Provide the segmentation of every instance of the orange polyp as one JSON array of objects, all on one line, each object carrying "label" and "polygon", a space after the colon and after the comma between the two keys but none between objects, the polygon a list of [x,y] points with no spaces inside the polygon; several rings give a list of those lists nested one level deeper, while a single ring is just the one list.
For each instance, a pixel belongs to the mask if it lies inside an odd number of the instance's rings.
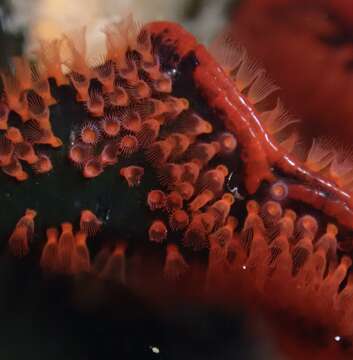
[{"label": "orange polyp", "polygon": [[221,226],[225,223],[230,211],[230,207],[229,206],[229,211],[226,205],[224,204],[219,204],[219,200],[215,202],[206,210],[206,212],[202,214],[202,219],[207,233],[209,233],[216,227]]},{"label": "orange polyp", "polygon": [[46,130],[51,132],[52,134],[52,127],[49,118],[43,118],[45,117],[38,119],[34,119],[31,123],[32,127],[36,127],[40,129],[45,131]]},{"label": "orange polyp", "polygon": [[55,39],[50,41],[43,41],[43,40],[39,42],[40,48],[37,52],[38,54],[40,64],[45,68],[48,78],[54,78],[58,86],[60,86],[68,83],[67,79],[63,73],[61,68],[62,64],[60,53],[62,43],[62,39]]},{"label": "orange polyp", "polygon": [[[199,216],[203,225],[206,234],[210,234],[215,228],[217,219],[213,212],[208,211],[203,213],[201,212],[194,216]],[[219,226],[219,224],[216,225]]]},{"label": "orange polyp", "polygon": [[0,130],[6,130],[8,127],[8,123],[9,113],[10,111],[8,107],[4,102],[0,102]]},{"label": "orange polyp", "polygon": [[292,250],[293,271],[293,275],[296,275],[299,271],[305,264],[310,256],[311,256],[313,252],[313,248],[312,237],[307,235],[308,234],[304,234],[299,240]]},{"label": "orange polyp", "polygon": [[90,256],[86,241],[87,239],[87,234],[83,232],[78,232],[75,236],[75,251],[73,259],[73,273],[77,274],[90,272],[91,269]]},{"label": "orange polyp", "polygon": [[150,97],[151,95],[151,90],[147,83],[146,82],[142,80],[138,80],[132,85],[126,87],[126,89],[131,96],[131,97],[135,99],[135,101],[145,99]]},{"label": "orange polyp", "polygon": [[213,200],[215,196],[213,192],[210,190],[207,189],[203,191],[203,192],[196,196],[194,200],[189,204],[189,208],[191,212],[194,212],[205,206],[208,203]]},{"label": "orange polyp", "polygon": [[153,119],[150,119],[146,120],[142,123],[141,128],[136,134],[136,136],[142,148],[146,148],[150,145],[158,138],[160,129],[160,124],[157,120]]},{"label": "orange polyp", "polygon": [[333,300],[337,293],[340,285],[345,278],[347,274],[348,269],[352,266],[352,260],[347,256],[343,256],[340,263],[332,272],[332,269],[323,281],[319,290],[318,294],[320,301],[317,305],[323,316],[328,314],[326,313],[331,310],[333,306]]},{"label": "orange polyp", "polygon": [[112,92],[114,91],[115,71],[115,65],[113,61],[109,60],[105,60],[102,64],[99,65],[94,68],[94,72],[96,75],[98,79],[103,85],[105,91],[108,92]]},{"label": "orange polyp", "polygon": [[6,174],[13,177],[17,180],[20,181],[24,181],[28,179],[28,174],[24,171],[23,170],[22,166],[19,161],[15,158],[13,157],[8,165],[5,165],[1,167],[2,171]]},{"label": "orange polyp", "polygon": [[121,123],[124,129],[131,132],[136,133],[140,131],[142,126],[142,122],[140,117],[138,113],[132,111],[125,115],[125,116]]},{"label": "orange polyp", "polygon": [[27,94],[27,98],[29,114],[35,119],[39,120],[42,118],[48,119],[49,121],[49,109],[46,105],[42,97],[33,92],[31,92]]},{"label": "orange polyp", "polygon": [[338,229],[336,225],[332,224],[328,224],[326,228],[326,234],[330,236],[335,237],[338,233]]},{"label": "orange polyp", "polygon": [[278,181],[271,186],[270,193],[273,199],[279,201],[280,201],[286,198],[288,194],[288,188],[286,184],[282,181]]},{"label": "orange polyp", "polygon": [[189,222],[189,216],[186,211],[179,209],[174,210],[169,218],[169,225],[172,230],[182,230],[186,228],[188,226]]},{"label": "orange polyp", "polygon": [[80,137],[83,143],[91,145],[95,145],[99,140],[100,138],[100,134],[98,126],[92,122],[89,122],[84,125],[83,126],[80,131]]},{"label": "orange polyp", "polygon": [[[177,98],[170,96],[169,95],[165,101],[165,103],[167,108],[166,110],[169,115],[170,118],[173,119],[177,118],[182,112],[188,109],[189,109],[189,103],[187,99],[183,98]],[[208,133],[212,132],[210,130]]]},{"label": "orange polyp", "polygon": [[142,106],[140,111],[139,111],[142,117],[147,118],[156,118],[166,113],[168,110],[166,103],[158,99],[151,98],[145,101],[147,102]]},{"label": "orange polyp", "polygon": [[37,64],[32,67],[32,80],[33,84],[32,85],[33,89],[37,94],[43,98],[44,102],[47,106],[52,105],[56,103],[56,100],[52,97],[49,82],[49,78],[48,74],[41,64]]},{"label": "orange polyp", "polygon": [[287,236],[288,238],[292,237],[294,230],[294,223],[297,217],[295,212],[291,210],[287,209],[286,209],[284,213],[284,216],[280,219],[278,223],[279,229],[279,235],[283,236]]},{"label": "orange polyp", "polygon": [[75,144],[70,148],[69,153],[69,159],[75,163],[76,164],[80,166],[82,165],[91,158],[92,158],[92,155],[93,149],[89,146],[82,144]]},{"label": "orange polyp", "polygon": [[19,85],[17,80],[10,74],[6,74],[2,73],[1,76],[6,96],[6,101],[10,109],[18,113],[22,117],[22,121],[28,118],[28,107],[26,101],[26,97],[21,93]]},{"label": "orange polyp", "polygon": [[317,220],[313,217],[309,215],[305,215],[298,219],[297,223],[296,224],[296,230],[297,236],[308,236],[313,239],[315,237],[318,230],[318,224]]},{"label": "orange polyp", "polygon": [[290,248],[289,239],[292,236],[288,236],[286,233],[282,233],[277,236],[271,243],[269,249],[270,249],[270,253],[269,262],[270,267],[274,267],[276,266],[276,262],[281,253],[285,252],[289,252]]},{"label": "orange polyp", "polygon": [[137,139],[136,136],[132,135],[125,135],[120,139],[119,146],[121,153],[125,156],[129,156],[137,151],[139,147],[139,144]]},{"label": "orange polyp", "polygon": [[100,274],[101,277],[107,279],[112,280],[119,284],[124,284],[126,280],[126,261],[125,256],[126,248],[126,244],[119,242],[111,255],[108,259]]},{"label": "orange polyp", "polygon": [[72,224],[67,222],[61,224],[62,231],[58,243],[58,257],[59,271],[67,274],[71,274],[73,270],[73,260],[75,253],[75,240],[72,229]]},{"label": "orange polyp", "polygon": [[174,185],[174,189],[179,193],[184,200],[190,200],[194,193],[194,186],[189,182],[187,182],[183,181],[185,182],[179,182]]},{"label": "orange polyp", "polygon": [[178,127],[180,130],[180,132],[182,132],[189,136],[194,137],[204,134],[208,134],[212,133],[213,129],[212,124],[207,121],[201,118],[201,117],[194,113],[192,113],[183,121],[181,123]]},{"label": "orange polyp", "polygon": [[160,190],[151,190],[148,194],[147,199],[147,203],[150,209],[153,211],[155,210],[164,208],[166,204],[166,197],[165,193]]},{"label": "orange polyp", "polygon": [[218,200],[215,202],[208,208],[207,213],[210,213],[215,220],[216,224],[219,226],[224,224],[229,214],[232,205],[233,205],[234,201],[234,197],[233,195],[229,193],[225,193],[220,200]]},{"label": "orange polyp", "polygon": [[233,236],[225,245],[224,249],[225,253],[226,265],[229,269],[231,271],[237,268],[239,270],[240,266],[246,262],[246,258],[245,254],[239,245],[239,240],[237,236]]},{"label": "orange polyp", "polygon": [[120,175],[124,177],[127,182],[129,187],[132,187],[139,186],[141,182],[142,178],[144,174],[144,168],[139,166],[130,166],[126,167],[122,167],[120,171]]},{"label": "orange polyp", "polygon": [[103,167],[101,162],[97,159],[94,158],[89,160],[84,164],[83,171],[83,176],[87,178],[93,178],[99,176],[103,171]]},{"label": "orange polyp", "polygon": [[329,167],[329,176],[340,188],[344,188],[352,182],[353,178],[352,172],[353,168],[353,165],[351,157],[351,148],[345,149],[344,147],[342,150],[334,151],[335,156]]},{"label": "orange polyp", "polygon": [[159,78],[153,81],[153,86],[156,91],[163,93],[171,93],[172,91],[172,82],[169,76],[167,75],[161,74]]},{"label": "orange polyp", "polygon": [[69,60],[65,61],[65,65],[68,66],[71,71],[79,72],[88,78],[90,78],[91,70],[86,62],[86,27],[82,27],[76,31],[71,33],[70,36],[63,34],[62,36],[70,53],[70,57]]},{"label": "orange polyp", "polygon": [[[268,252],[267,254],[268,248],[267,242],[265,236],[265,232],[256,222],[252,222],[252,224],[247,224],[247,229],[243,228],[243,230],[247,230],[251,228],[253,232],[252,237],[253,238],[248,240],[250,240],[250,244],[242,244],[245,251],[248,247],[243,245],[248,245],[249,247],[249,260],[251,257],[253,262],[258,255],[262,252],[262,256],[261,257],[264,261],[268,261],[270,257],[270,253]],[[249,222],[249,217],[245,220]],[[243,231],[242,237],[245,233]],[[255,254],[255,258],[254,257]]]},{"label": "orange polyp", "polygon": [[115,137],[119,134],[121,126],[121,122],[120,121],[116,116],[112,115],[105,115],[102,120],[101,125],[105,135],[109,137]]},{"label": "orange polyp", "polygon": [[248,214],[245,220],[241,234],[241,243],[245,251],[249,251],[251,244],[253,240],[254,236],[263,236],[265,232],[265,228],[263,222],[263,221],[259,215],[259,204],[253,200],[248,201],[246,206]]},{"label": "orange polyp", "polygon": [[233,238],[235,229],[237,227],[238,223],[237,219],[231,216],[229,216],[225,225],[219,228],[214,232],[210,235],[210,241],[216,241],[220,244],[219,245],[223,247],[224,246]]},{"label": "orange polyp", "polygon": [[112,92],[108,94],[108,98],[111,104],[115,106],[127,106],[129,103],[129,96],[127,92],[124,88],[119,86],[115,86]]},{"label": "orange polyp", "polygon": [[153,49],[150,32],[146,29],[141,29],[141,30],[137,36],[136,41],[136,49],[139,53],[141,55],[143,63],[144,62],[151,62],[154,60],[153,53]]},{"label": "orange polyp", "polygon": [[58,271],[58,232],[56,228],[50,228],[46,230],[47,237],[47,241],[42,251],[40,261],[40,265],[44,272],[50,272],[54,273]]},{"label": "orange polyp", "polygon": [[173,150],[172,157],[174,159],[176,159],[180,157],[186,152],[190,145],[192,141],[189,137],[184,134],[180,133],[173,133],[169,135],[170,140],[175,143]]},{"label": "orange polyp", "polygon": [[328,224],[326,228],[326,233],[321,236],[317,241],[315,244],[315,249],[323,248],[328,257],[329,260],[334,262],[335,263],[336,263],[337,253],[337,237],[338,231],[337,227],[333,224]]},{"label": "orange polyp", "polygon": [[42,117],[35,120],[28,121],[28,126],[24,130],[26,137],[31,143],[38,144],[47,144],[55,148],[62,146],[62,141],[57,137],[53,133],[49,118]]},{"label": "orange polyp", "polygon": [[[306,296],[310,294],[317,289],[314,287],[320,287],[319,281],[322,282],[327,265],[326,254],[325,250],[322,248],[313,253],[308,259],[299,272],[296,276],[295,280],[297,284],[297,290],[301,296]],[[299,307],[305,307],[306,304],[302,303],[298,303]]]},{"label": "orange polyp", "polygon": [[264,223],[267,228],[270,228],[275,226],[282,216],[282,208],[280,204],[274,201],[270,200],[263,204],[261,208],[261,216],[263,219]]},{"label": "orange polyp", "polygon": [[150,241],[158,243],[162,243],[167,237],[168,232],[166,227],[162,220],[154,220],[152,224],[150,226],[148,231],[149,239]]},{"label": "orange polyp", "polygon": [[12,142],[5,137],[1,135],[0,140],[0,166],[5,166],[10,164],[11,163],[14,149],[14,146]]},{"label": "orange polyp", "polygon": [[33,146],[28,142],[21,142],[23,143],[16,144],[15,147],[15,155],[18,159],[26,161],[27,163],[32,165],[36,163],[39,159],[34,150]]},{"label": "orange polyp", "polygon": [[44,130],[44,135],[42,139],[36,142],[36,143],[41,144],[47,144],[54,148],[57,148],[62,146],[63,144],[60,138],[56,137],[51,130],[46,130],[45,132]]},{"label": "orange polyp", "polygon": [[260,207],[258,203],[254,200],[249,200],[246,205],[246,208],[249,214],[258,214],[260,210]]},{"label": "orange polyp", "polygon": [[25,214],[19,221],[17,224],[19,226],[24,226],[28,227],[30,233],[33,233],[34,231],[34,218],[36,217],[37,213],[35,210],[31,209],[26,209]]},{"label": "orange polyp", "polygon": [[184,234],[183,240],[183,244],[187,247],[192,247],[196,251],[208,247],[207,234],[203,221],[201,214],[196,214],[192,219],[186,230]]},{"label": "orange polyp", "polygon": [[220,146],[220,151],[224,154],[228,154],[233,153],[237,146],[237,141],[235,137],[232,133],[224,133],[218,138],[218,142]]},{"label": "orange polyp", "polygon": [[28,232],[26,227],[16,227],[9,239],[9,247],[12,254],[13,255],[17,257],[22,257],[28,254],[29,250],[28,242],[27,233]]},{"label": "orange polyp", "polygon": [[222,165],[218,165],[215,170],[219,171],[222,175],[223,176],[225,177],[226,176],[230,173],[229,172],[228,168],[224,165],[220,164]]},{"label": "orange polyp", "polygon": [[195,184],[199,177],[200,171],[200,164],[194,162],[183,163],[183,172],[181,180],[184,181],[192,183],[190,184]]},{"label": "orange polyp", "polygon": [[138,74],[137,67],[133,59],[132,59],[128,56],[126,56],[125,60],[125,64],[123,67],[119,67],[118,73],[120,77],[121,77],[126,80],[128,84],[133,85],[137,84],[140,80]]},{"label": "orange polyp", "polygon": [[87,108],[91,115],[98,117],[98,116],[102,116],[104,113],[104,99],[101,93],[97,90],[93,90],[89,92],[89,97],[86,103]]},{"label": "orange polyp", "polygon": [[278,147],[283,151],[288,153],[289,154],[293,153],[297,144],[299,143],[299,134],[296,132],[294,132],[285,139],[280,142],[279,141]]},{"label": "orange polyp", "polygon": [[346,286],[339,294],[333,306],[338,309],[339,326],[341,330],[341,334],[344,336],[350,336],[353,334],[352,321],[353,313],[352,309],[353,289],[351,278],[351,275],[348,280],[348,284]]},{"label": "orange polyp", "polygon": [[153,53],[155,54],[151,54],[150,59],[151,60],[143,60],[140,62],[140,66],[142,70],[143,70],[147,73],[150,80],[155,80],[159,79],[161,75],[160,68],[160,60],[158,54]]},{"label": "orange polyp", "polygon": [[102,225],[102,221],[98,219],[94,213],[89,210],[84,210],[81,212],[80,223],[80,231],[85,234],[86,234],[87,237],[94,237],[100,229]]},{"label": "orange polyp", "polygon": [[214,194],[218,194],[223,191],[224,184],[225,180],[225,178],[228,174],[228,170],[226,166],[222,165],[218,165],[215,169],[209,170],[206,172],[201,176],[200,185],[200,189],[205,190],[209,190],[213,192]]},{"label": "orange polyp", "polygon": [[174,184],[180,181],[182,173],[182,165],[174,163],[168,163],[164,165],[158,170],[158,172],[157,176],[161,185],[168,188],[172,188]]},{"label": "orange polyp", "polygon": [[[86,102],[86,105],[88,109],[88,102],[90,101],[89,88],[89,79],[83,75],[79,73],[75,72],[70,72],[69,77],[73,86],[77,92],[77,101],[82,101]],[[93,105],[93,111],[94,109],[94,103]]]},{"label": "orange polyp", "polygon": [[29,250],[29,242],[33,236],[34,228],[34,219],[36,216],[36,211],[31,209],[27,209],[24,216],[18,221],[14,230],[12,234],[9,239],[9,246],[10,250],[13,255],[18,257],[22,257],[28,254]]},{"label": "orange polyp", "polygon": [[220,146],[218,142],[207,143],[199,142],[198,142],[190,148],[189,155],[192,161],[194,161],[199,163],[203,166],[205,166],[219,151],[220,150]]},{"label": "orange polyp", "polygon": [[168,194],[166,198],[166,202],[165,206],[167,211],[170,212],[172,212],[183,207],[183,199],[179,193],[175,191],[172,191],[172,192]]},{"label": "orange polyp", "polygon": [[112,165],[116,164],[118,161],[119,150],[119,146],[117,142],[113,141],[114,142],[110,142],[105,145],[104,146],[102,151],[100,155],[100,161],[103,166]]},{"label": "orange polyp", "polygon": [[223,282],[223,277],[225,274],[226,265],[225,254],[225,250],[219,245],[217,241],[216,241],[210,237],[208,247],[209,250],[208,263],[206,275],[206,292],[210,292],[213,287],[218,285],[217,283]]},{"label": "orange polyp", "polygon": [[168,160],[171,155],[173,150],[174,144],[170,139],[166,139],[164,140],[156,141],[149,146],[146,151],[146,159],[154,166],[159,166],[163,164]]},{"label": "orange polyp", "polygon": [[334,153],[330,147],[330,145],[328,141],[318,139],[314,139],[310,150],[307,156],[305,163],[306,167],[314,172],[318,172],[328,166],[332,161],[334,157]]},{"label": "orange polyp", "polygon": [[263,236],[259,235],[254,236],[249,256],[245,264],[246,271],[250,276],[254,282],[254,288],[258,291],[263,291],[264,289],[265,283],[267,276],[266,272],[267,268],[267,260],[270,255],[266,240]]},{"label": "orange polyp", "polygon": [[49,118],[43,117],[35,120],[31,120],[27,122],[28,126],[24,130],[26,137],[31,143],[36,144],[47,144],[55,148],[62,146],[62,141],[57,137],[53,133]]},{"label": "orange polyp", "polygon": [[104,27],[103,32],[105,33],[106,37],[107,59],[111,60],[116,61],[119,66],[126,64],[125,60],[125,56],[128,46],[128,38],[127,40],[128,27],[125,25],[126,21],[125,19],[118,23],[114,22],[109,24]]},{"label": "orange polyp", "polygon": [[292,271],[292,259],[288,249],[284,249],[279,255],[276,259],[275,264],[275,270],[271,278],[267,281],[265,290],[267,290],[267,296],[269,297],[270,301],[275,302],[276,305],[283,306],[283,301],[287,300],[291,301],[292,287],[291,289]]},{"label": "orange polyp", "polygon": [[33,164],[33,169],[34,169],[36,173],[41,174],[46,173],[52,170],[53,168],[52,162],[48,156],[43,154],[41,154],[38,156],[38,160]]},{"label": "orange polyp", "polygon": [[176,244],[168,244],[167,246],[165,263],[163,272],[166,279],[173,281],[177,280],[185,274],[189,268],[189,267],[185,261],[178,248]]},{"label": "orange polyp", "polygon": [[14,127],[10,127],[6,130],[5,134],[6,138],[12,142],[12,143],[17,144],[21,143],[25,140],[24,139],[19,129]]}]

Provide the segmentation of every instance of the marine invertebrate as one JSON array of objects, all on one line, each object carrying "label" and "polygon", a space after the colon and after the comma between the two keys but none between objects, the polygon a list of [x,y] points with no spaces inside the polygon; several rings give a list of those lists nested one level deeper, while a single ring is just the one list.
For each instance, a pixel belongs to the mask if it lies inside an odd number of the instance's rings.
[{"label": "marine invertebrate", "polygon": [[[352,203],[346,175],[352,168],[341,165],[347,160],[335,153],[330,143],[315,141],[307,155],[301,158],[296,145],[297,133],[292,129],[297,120],[290,117],[276,98],[277,87],[268,82],[263,70],[250,61],[244,51],[224,41],[213,51],[219,62],[189,33],[173,23],[152,23],[139,28],[130,18],[107,26],[107,54],[102,64],[92,68],[86,63],[84,45],[66,36],[63,40],[70,50],[69,72],[65,76],[58,67],[59,41],[42,48],[38,71],[50,76],[42,79],[50,90],[45,96],[33,88],[33,77],[26,61],[19,62],[14,74],[4,75],[5,96],[3,106],[8,108],[1,143],[1,167],[4,172],[1,215],[10,224],[14,222],[18,210],[6,206],[10,201],[20,206],[34,207],[17,224],[9,243],[14,256],[27,253],[36,214],[36,238],[31,247],[41,253],[40,264],[46,274],[80,275],[88,273],[97,278],[129,284],[131,273],[143,271],[143,280],[136,280],[142,288],[158,286],[147,281],[149,272],[159,281],[161,272],[177,288],[185,283],[195,287],[195,293],[201,286],[204,299],[229,303],[256,298],[271,316],[283,311],[289,312],[285,320],[304,319],[307,324],[324,328],[329,350],[335,351],[334,336],[350,341],[353,335],[350,321],[342,321],[342,314],[351,319],[350,282],[347,275],[352,262],[348,254],[341,257],[336,247],[344,248],[339,236],[352,230]],[[42,166],[48,173],[29,174],[28,164],[33,165],[43,158],[42,151],[53,166]],[[36,98],[40,109],[32,112],[28,94]],[[198,255],[204,279],[195,282],[192,274],[198,276]],[[138,254],[146,249],[157,254],[140,258]],[[132,226],[125,220],[129,217],[140,222],[141,226]],[[17,146],[28,142],[27,151],[18,151]],[[155,245],[166,250],[162,260]],[[55,54],[53,64],[48,53]],[[137,255],[134,263],[130,251]],[[330,318],[324,316],[329,310]]]}]

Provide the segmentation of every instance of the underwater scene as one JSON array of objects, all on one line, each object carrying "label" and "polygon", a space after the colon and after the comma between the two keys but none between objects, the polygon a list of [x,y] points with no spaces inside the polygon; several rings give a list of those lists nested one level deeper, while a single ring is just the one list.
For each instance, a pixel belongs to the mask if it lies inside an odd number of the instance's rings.
[{"label": "underwater scene", "polygon": [[353,77],[353,4],[348,0],[184,0],[179,2],[136,0],[4,0],[0,2],[0,274],[1,359],[166,359],[246,359],[252,360],[353,359]]}]

